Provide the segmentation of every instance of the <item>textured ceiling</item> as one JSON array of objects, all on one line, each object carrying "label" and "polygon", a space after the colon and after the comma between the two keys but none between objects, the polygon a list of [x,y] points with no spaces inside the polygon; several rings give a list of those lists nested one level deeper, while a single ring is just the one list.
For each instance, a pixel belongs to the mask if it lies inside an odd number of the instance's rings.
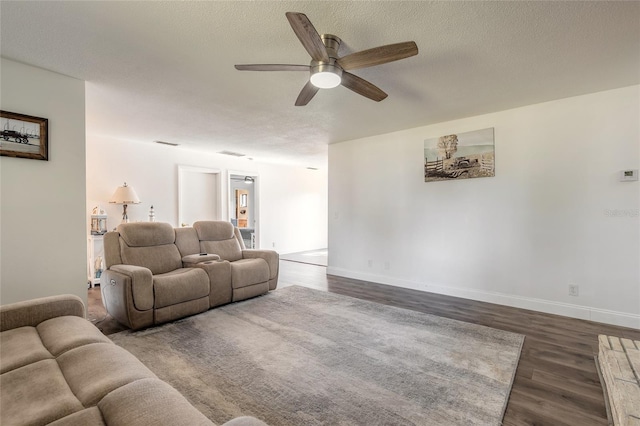
[{"label": "textured ceiling", "polygon": [[[212,152],[227,150],[244,153],[257,160],[322,167],[326,164],[327,144],[506,109],[640,83],[640,2],[628,2],[514,2],[401,2],[293,1],[231,2],[51,2],[1,1],[0,6],[1,31],[0,48],[1,56],[87,81],[87,137],[104,136],[146,144],[158,139]],[[320,91],[307,107],[294,107],[295,99],[309,77],[305,72],[241,72],[234,69],[233,64],[260,63],[309,64],[309,57],[284,17],[287,11],[304,12],[320,33],[333,33],[343,39],[340,55],[392,43],[415,40],[420,53],[412,58],[352,72],[383,89],[390,97],[377,104],[342,87]]]}]

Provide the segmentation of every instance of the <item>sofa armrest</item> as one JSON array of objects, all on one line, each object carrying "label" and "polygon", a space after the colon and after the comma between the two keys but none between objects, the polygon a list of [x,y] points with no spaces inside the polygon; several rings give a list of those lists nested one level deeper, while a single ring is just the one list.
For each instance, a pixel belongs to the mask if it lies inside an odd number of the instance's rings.
[{"label": "sofa armrest", "polygon": [[220,256],[216,254],[201,253],[199,254],[195,254],[189,255],[182,257],[182,260],[184,267],[189,267],[199,263],[218,260],[220,259]]},{"label": "sofa armrest", "polygon": [[270,273],[270,279],[276,278],[278,274],[279,260],[279,255],[276,251],[270,250],[264,250],[246,249],[242,251],[243,259],[260,258],[264,259],[267,263],[269,267]]},{"label": "sofa armrest", "polygon": [[44,321],[53,318],[61,316],[74,316],[85,317],[85,308],[82,299],[74,295],[58,295],[29,300],[0,306],[0,331],[4,331],[20,327],[29,326],[35,326]]},{"label": "sofa armrest", "polygon": [[[154,304],[153,277],[151,272],[148,268],[132,265],[119,264],[117,265],[112,265],[109,270],[125,275],[131,278],[131,286],[134,306],[139,310],[142,311],[153,309]],[[108,285],[110,283],[105,282],[104,285]]]}]

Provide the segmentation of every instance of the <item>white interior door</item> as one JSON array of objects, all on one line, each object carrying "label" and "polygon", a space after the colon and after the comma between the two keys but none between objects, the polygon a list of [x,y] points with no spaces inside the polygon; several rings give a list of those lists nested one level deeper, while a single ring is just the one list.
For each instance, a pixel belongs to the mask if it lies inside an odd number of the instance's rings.
[{"label": "white interior door", "polygon": [[179,166],[179,205],[178,218],[179,222],[178,226],[190,226],[195,222],[201,220],[221,220],[220,176],[220,171],[216,169],[212,169],[184,166]]}]

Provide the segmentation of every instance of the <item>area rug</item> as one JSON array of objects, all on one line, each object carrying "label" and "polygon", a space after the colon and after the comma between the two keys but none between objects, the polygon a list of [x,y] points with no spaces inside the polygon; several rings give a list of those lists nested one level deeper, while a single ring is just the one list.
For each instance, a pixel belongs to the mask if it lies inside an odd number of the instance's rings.
[{"label": "area rug", "polygon": [[524,339],[522,335],[392,307],[345,296],[294,286],[277,290],[264,296],[214,309],[179,321],[139,332],[127,331],[108,336],[117,344],[132,352],[156,374],[181,392],[189,401],[214,422],[219,424],[241,415],[252,415],[272,426],[289,425],[495,425],[501,424]]}]

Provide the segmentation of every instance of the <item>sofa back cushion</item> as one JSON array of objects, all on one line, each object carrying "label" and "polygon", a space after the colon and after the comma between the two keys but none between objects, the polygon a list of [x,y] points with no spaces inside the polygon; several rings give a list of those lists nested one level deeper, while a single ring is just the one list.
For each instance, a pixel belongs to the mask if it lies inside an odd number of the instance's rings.
[{"label": "sofa back cushion", "polygon": [[219,255],[222,260],[233,261],[239,260],[243,258],[242,253],[242,249],[235,235],[234,227],[230,222],[220,221],[198,221],[193,224],[193,228],[196,230],[200,244],[201,252],[204,252]]},{"label": "sofa back cushion", "polygon": [[122,262],[126,264],[140,266],[148,268],[154,275],[169,272],[182,267],[181,256],[179,251],[175,243],[175,232],[172,226],[166,223],[131,223],[119,225],[117,230],[120,234],[120,251]]},{"label": "sofa back cushion", "polygon": [[182,256],[194,255],[200,253],[200,243],[196,231],[191,227],[183,227],[179,228],[175,228],[176,242],[175,242]]}]

